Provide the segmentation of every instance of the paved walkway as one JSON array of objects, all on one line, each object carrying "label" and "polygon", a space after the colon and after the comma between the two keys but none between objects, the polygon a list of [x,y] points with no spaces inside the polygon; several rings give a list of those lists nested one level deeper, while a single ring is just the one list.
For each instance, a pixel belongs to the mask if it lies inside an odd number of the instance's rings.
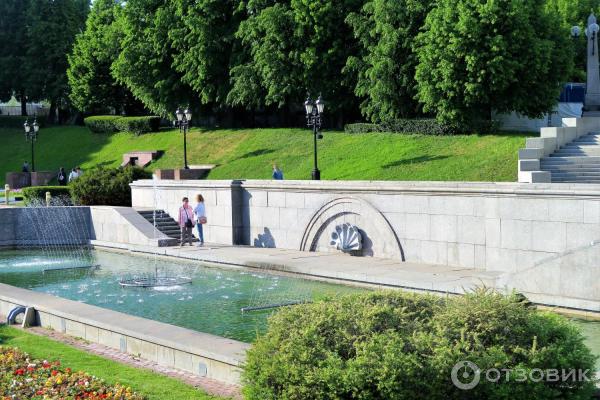
[{"label": "paved walkway", "polygon": [[37,335],[44,336],[99,356],[124,364],[139,368],[142,368],[183,381],[185,383],[200,389],[212,395],[239,400],[243,399],[240,386],[230,385],[211,379],[202,377],[189,372],[173,368],[165,367],[154,362],[139,358],[99,344],[90,342],[40,327],[27,328],[26,331]]},{"label": "paved walkway", "polygon": [[462,293],[477,286],[495,287],[501,272],[459,267],[422,264],[403,262],[396,260],[365,257],[357,257],[341,254],[310,252],[282,249],[260,248],[245,246],[230,246],[207,244],[203,247],[156,247],[132,245],[123,245],[96,241],[92,241],[93,245],[119,248],[130,251],[164,255],[226,266],[259,268],[266,271],[271,270],[302,275],[309,277],[334,280],[343,283],[361,284],[378,286],[453,293]]}]

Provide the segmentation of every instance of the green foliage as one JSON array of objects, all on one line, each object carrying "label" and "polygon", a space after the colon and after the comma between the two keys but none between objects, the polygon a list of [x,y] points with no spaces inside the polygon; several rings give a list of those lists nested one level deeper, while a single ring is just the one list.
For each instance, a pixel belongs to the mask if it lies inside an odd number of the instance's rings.
[{"label": "green foliage", "polygon": [[[23,126],[26,121],[32,123],[34,119],[32,117],[22,116],[4,116],[0,115],[0,128],[10,128],[23,129]],[[46,123],[47,119],[45,116],[39,116],[34,118],[38,121],[39,126],[43,127]]]},{"label": "green foliage", "polygon": [[416,79],[418,83],[418,98],[424,105],[424,111],[434,113],[440,121],[466,126],[473,121],[491,119],[492,109],[502,113],[514,111],[529,117],[538,117],[554,107],[562,85],[569,76],[573,62],[569,34],[561,25],[556,14],[545,11],[545,0],[457,0],[438,0],[437,6],[428,14],[423,32],[417,36],[419,64],[416,70]]},{"label": "green foliage", "polygon": [[138,135],[151,132],[155,132],[159,130],[161,117],[155,116],[129,117],[114,116],[92,116],[84,119],[84,123],[92,132],[97,133],[129,132]]},{"label": "green foliage", "polygon": [[427,14],[434,3],[432,0],[402,0],[398,1],[372,0],[366,2],[359,13],[351,13],[347,18],[347,22],[352,26],[355,38],[360,42],[361,54],[349,56],[345,72],[355,75],[356,83],[354,93],[363,100],[361,104],[361,113],[375,123],[391,121],[402,117],[410,117],[419,114],[420,106],[414,98],[416,94],[416,83],[414,77],[418,60],[413,50],[414,40],[423,25]]},{"label": "green foliage", "polygon": [[8,101],[15,92],[19,101],[25,97],[25,91],[26,72],[23,67],[26,61],[27,42],[27,27],[26,12],[29,2],[26,0],[4,0],[0,2],[0,66],[0,101]]},{"label": "green foliage", "polygon": [[116,121],[123,117],[113,115],[109,115],[105,116],[94,116],[86,117],[84,120],[84,125],[94,133],[110,133],[117,132],[118,130],[116,125]]},{"label": "green foliage", "polygon": [[112,73],[119,83],[123,84],[152,112],[162,116],[172,115],[173,111],[180,105],[190,105],[197,96],[183,79],[183,75],[174,68],[173,61],[177,54],[176,46],[172,36],[174,29],[182,24],[177,12],[177,3],[173,0],[128,0],[118,18],[123,30],[123,36],[119,56],[112,65]]},{"label": "green foliage", "polygon": [[27,187],[22,189],[23,199],[25,204],[38,204],[41,202],[45,204],[46,192],[50,192],[53,199],[59,199],[66,204],[70,203],[71,199],[70,188],[65,186],[35,186],[33,187]]},{"label": "green foliage", "polygon": [[348,124],[344,127],[344,131],[348,133],[390,132],[395,133],[410,134],[433,135],[447,135],[457,133],[457,129],[447,124],[441,123],[434,119],[394,119],[380,124],[374,124],[362,123]]},{"label": "green foliage", "polygon": [[112,63],[118,58],[123,32],[118,16],[124,6],[120,0],[98,0],[94,2],[86,23],[85,31],[78,34],[72,51],[68,56],[69,66],[67,73],[70,90],[69,96],[74,106],[81,111],[88,113],[99,113],[120,112],[124,111],[128,114],[133,113],[142,108],[134,98],[129,90],[116,82],[111,73]]},{"label": "green foliage", "polygon": [[283,309],[269,319],[269,331],[257,340],[248,353],[243,375],[245,398],[265,400],[340,399],[402,399],[425,398],[433,400],[453,398],[470,399],[522,399],[541,398],[588,399],[595,390],[594,381],[563,384],[542,381],[519,383],[501,380],[495,383],[482,379],[477,387],[469,391],[461,391],[450,382],[451,371],[456,362],[468,360],[475,363],[483,370],[493,368],[522,369],[530,372],[533,368],[550,369],[593,369],[595,359],[583,342],[583,337],[576,327],[562,317],[538,312],[521,301],[521,297],[515,295],[505,296],[484,289],[462,297],[445,298],[397,292],[380,292],[350,296],[339,299]]},{"label": "green foliage", "polygon": [[51,104],[50,115],[58,108],[66,107],[69,89],[66,71],[68,66],[67,56],[71,51],[76,35],[84,28],[85,20],[89,10],[89,0],[33,0],[26,11],[27,25],[27,61],[24,66],[26,73],[26,92],[29,100],[49,100]]},{"label": "green foliage", "polygon": [[125,168],[112,169],[98,168],[87,171],[81,176],[71,183],[71,191],[73,199],[79,204],[84,205],[92,205],[131,206],[131,191],[129,184],[136,180],[149,178],[151,174],[139,168],[129,166]]},{"label": "green foliage", "polygon": [[240,2],[246,14],[236,35],[245,50],[244,54],[238,56],[240,61],[232,68],[231,73],[233,86],[228,98],[230,104],[256,107],[264,104],[280,107],[303,103],[308,90],[314,97],[320,93],[328,100],[328,109],[333,112],[351,109],[357,101],[351,94],[352,88],[349,82],[340,77],[348,56],[355,53],[356,46],[352,37],[350,28],[344,21],[349,13],[359,11],[363,0],[337,0],[322,2],[309,2],[302,0],[288,0],[283,2],[250,0]]}]

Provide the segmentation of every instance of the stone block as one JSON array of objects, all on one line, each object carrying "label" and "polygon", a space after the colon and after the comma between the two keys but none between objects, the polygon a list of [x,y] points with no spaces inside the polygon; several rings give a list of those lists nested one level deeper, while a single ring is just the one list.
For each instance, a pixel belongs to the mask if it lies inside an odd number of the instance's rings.
[{"label": "stone block", "polygon": [[600,224],[567,223],[566,226],[566,249],[569,250],[586,246],[590,246],[596,241],[600,239]]},{"label": "stone block", "polygon": [[273,191],[272,192],[268,192],[267,197],[267,203],[268,207],[285,207],[286,205],[286,193],[282,191],[281,192]]},{"label": "stone block", "polygon": [[516,249],[527,250],[531,248],[532,238],[532,221],[523,221],[519,220],[501,219],[501,247],[507,249]]},{"label": "stone block", "polygon": [[100,329],[96,327],[90,325],[86,325],[85,328],[85,339],[91,342],[95,343],[99,343],[99,335]]},{"label": "stone block", "polygon": [[292,192],[294,193],[287,192],[285,201],[286,207],[291,208],[301,209],[304,208],[305,204],[304,199],[305,199],[305,195],[304,193],[300,193]]},{"label": "stone block", "polygon": [[175,178],[175,171],[172,169],[158,169],[154,171],[154,173],[157,177],[157,179],[162,180],[174,180]]},{"label": "stone block", "polygon": [[518,156],[519,160],[528,159],[539,159],[543,157],[544,157],[544,149],[540,148],[522,148],[524,149],[519,149],[519,151]]},{"label": "stone block", "polygon": [[541,169],[540,166],[540,160],[538,159],[534,159],[532,160],[518,160],[518,163],[519,171],[538,171]]},{"label": "stone block", "polygon": [[474,248],[474,268],[481,269],[486,269],[486,246],[479,245],[475,245]]},{"label": "stone block", "polygon": [[501,226],[500,219],[496,218],[486,218],[484,223],[485,225],[485,245],[491,247],[495,247],[497,248],[501,246]]},{"label": "stone block", "polygon": [[140,353],[142,358],[152,361],[157,362],[158,356],[158,348],[163,346],[159,346],[154,343],[153,343],[146,341],[142,341],[141,344],[141,349]]},{"label": "stone block", "polygon": [[517,250],[509,249],[486,247],[486,270],[493,271],[500,271],[508,273],[512,273],[516,272],[517,268],[517,256],[518,252]]},{"label": "stone block", "polygon": [[52,179],[56,177],[57,173],[53,171],[41,171],[37,172],[32,172],[31,175],[31,186],[47,186],[48,184]]},{"label": "stone block", "polygon": [[552,137],[539,137],[535,138],[526,138],[526,148],[542,148],[544,156],[546,156],[554,152],[557,148],[557,139]]},{"label": "stone block", "polygon": [[201,169],[174,169],[174,180],[198,180],[206,178],[211,170],[207,168]]},{"label": "stone block", "polygon": [[454,215],[431,215],[430,220],[430,239],[434,241],[457,242],[458,217]]},{"label": "stone block", "polygon": [[402,196],[400,201],[393,201],[393,203],[399,206],[399,210],[400,212],[416,214],[427,213],[429,212],[429,196],[409,195]]},{"label": "stone block", "polygon": [[157,351],[157,358],[156,360],[158,364],[166,366],[174,366],[175,362],[175,351],[174,349],[162,346],[158,346]]},{"label": "stone block", "polygon": [[446,265],[448,264],[448,244],[445,242],[422,241],[421,246],[421,255],[420,259],[425,263],[431,264]]},{"label": "stone block", "polygon": [[595,224],[600,223],[600,201],[585,200],[587,201],[583,201],[584,207],[584,217],[583,222],[589,224]]},{"label": "stone block", "polygon": [[11,189],[18,189],[31,186],[31,177],[30,173],[18,172],[7,172],[5,176],[5,182],[9,185]]},{"label": "stone block", "polygon": [[259,190],[250,192],[249,205],[253,207],[258,206],[262,207],[266,207],[268,205],[267,200],[268,195],[266,191],[257,191]]},{"label": "stone block", "polygon": [[220,190],[216,192],[216,205],[219,206],[229,206],[229,208],[232,204],[232,199],[231,192],[228,190]]},{"label": "stone block", "polygon": [[448,243],[447,247],[448,251],[448,265],[452,265],[469,268],[473,268],[475,264],[475,246],[471,244]]},{"label": "stone block", "polygon": [[79,322],[69,320],[65,320],[65,333],[68,335],[78,338],[85,338],[86,334],[85,333],[85,325]]},{"label": "stone block", "polygon": [[430,215],[426,214],[406,214],[406,228],[404,234],[404,238],[412,239],[429,240],[430,236]]},{"label": "stone block", "polygon": [[566,224],[561,222],[554,222],[532,221],[532,245],[530,249],[536,251],[559,253],[566,251]]},{"label": "stone block", "polygon": [[479,244],[481,245],[486,243],[485,239],[486,229],[485,220],[483,217],[465,216],[458,216],[458,240],[460,243]]},{"label": "stone block", "polygon": [[192,360],[192,354],[178,350],[174,350],[174,367],[190,372],[194,372]]},{"label": "stone block", "polygon": [[298,208],[282,208],[279,210],[280,218],[280,222],[282,227],[286,227],[288,229],[298,224]]},{"label": "stone block", "polygon": [[584,222],[584,202],[580,200],[558,199],[548,200],[549,212],[549,221],[570,222]]}]

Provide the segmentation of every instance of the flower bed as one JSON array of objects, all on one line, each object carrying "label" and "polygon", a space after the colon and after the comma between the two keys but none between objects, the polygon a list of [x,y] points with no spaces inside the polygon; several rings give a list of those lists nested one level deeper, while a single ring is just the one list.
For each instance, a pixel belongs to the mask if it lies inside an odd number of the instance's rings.
[{"label": "flower bed", "polygon": [[35,360],[31,360],[27,354],[15,348],[8,348],[0,346],[0,400],[24,400],[59,399],[72,400],[89,399],[93,400],[100,399],[119,399],[144,400],[143,396],[133,392],[130,388],[120,385],[108,385],[102,380],[82,372],[74,372],[69,368],[63,368],[58,361],[52,362]]}]

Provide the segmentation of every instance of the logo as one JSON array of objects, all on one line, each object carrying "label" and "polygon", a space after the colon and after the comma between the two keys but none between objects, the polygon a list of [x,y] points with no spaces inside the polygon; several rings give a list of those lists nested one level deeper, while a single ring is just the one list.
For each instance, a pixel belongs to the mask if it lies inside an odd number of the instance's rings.
[{"label": "logo", "polygon": [[476,387],[479,383],[481,375],[481,371],[478,366],[474,363],[469,361],[460,361],[454,365],[451,374],[451,379],[453,384],[458,388],[462,390],[470,390]]}]

